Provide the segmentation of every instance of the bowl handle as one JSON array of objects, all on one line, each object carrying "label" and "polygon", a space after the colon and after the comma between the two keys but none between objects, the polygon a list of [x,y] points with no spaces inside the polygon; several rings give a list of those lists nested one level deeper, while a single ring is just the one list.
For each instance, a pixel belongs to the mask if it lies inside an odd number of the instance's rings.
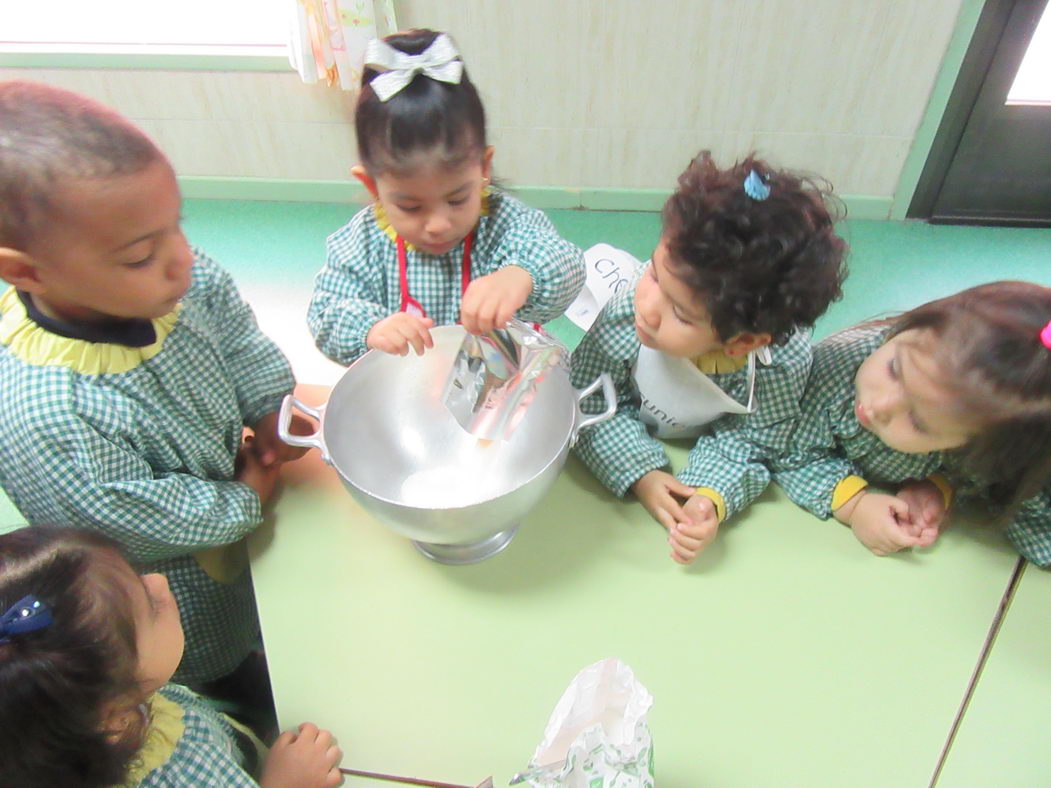
[{"label": "bowl handle", "polygon": [[[570,444],[574,445],[581,430],[593,425],[607,420],[613,417],[617,410],[617,395],[611,377],[608,373],[602,372],[587,388],[577,391],[577,422],[574,426]],[[602,387],[603,396],[606,403],[606,408],[603,412],[592,415],[585,414],[579,404],[588,396]]]},{"label": "bowl handle", "polygon": [[[280,439],[287,444],[293,446],[319,449],[324,462],[331,465],[331,460],[322,436],[321,420],[326,406],[322,405],[314,408],[298,400],[291,393],[284,397],[279,413],[277,428]],[[293,408],[294,407],[319,421],[318,431],[311,435],[299,435],[289,432]]]}]

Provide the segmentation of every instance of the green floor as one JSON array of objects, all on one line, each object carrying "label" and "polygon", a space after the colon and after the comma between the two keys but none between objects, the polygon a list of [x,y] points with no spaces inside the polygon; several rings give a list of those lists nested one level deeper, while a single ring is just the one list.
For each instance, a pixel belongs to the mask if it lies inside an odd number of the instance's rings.
[{"label": "green floor", "polygon": [[[848,277],[843,299],[832,307],[815,328],[818,338],[864,319],[907,308],[978,283],[1007,278],[1026,279],[1051,285],[1051,229],[1030,229],[934,226],[919,222],[847,220],[841,229],[851,248]],[[240,284],[258,287],[270,281],[281,291],[308,298],[313,276],[324,261],[324,238],[347,221],[359,206],[316,203],[288,203],[188,200],[184,206],[185,228],[191,242],[199,245],[232,271]],[[658,213],[555,210],[547,212],[564,236],[585,248],[601,241],[624,249],[644,260],[649,256],[660,230]],[[563,333],[572,341],[575,329],[571,325]]]}]

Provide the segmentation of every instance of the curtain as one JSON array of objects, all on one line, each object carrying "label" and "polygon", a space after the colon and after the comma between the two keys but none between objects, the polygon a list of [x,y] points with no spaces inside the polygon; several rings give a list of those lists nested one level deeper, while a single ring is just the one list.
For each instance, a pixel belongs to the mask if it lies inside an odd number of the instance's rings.
[{"label": "curtain", "polygon": [[288,0],[293,9],[289,51],[290,62],[306,83],[312,84],[324,80],[329,86],[338,84],[342,90],[356,90],[359,86],[365,46],[371,38],[384,36],[397,31],[393,0]]}]

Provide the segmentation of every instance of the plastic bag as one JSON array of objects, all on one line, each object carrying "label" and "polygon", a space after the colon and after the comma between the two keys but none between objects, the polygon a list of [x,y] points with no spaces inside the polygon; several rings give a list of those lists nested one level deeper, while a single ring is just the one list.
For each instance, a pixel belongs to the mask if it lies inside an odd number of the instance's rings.
[{"label": "plastic bag", "polygon": [[653,702],[652,696],[635,677],[630,667],[615,658],[608,658],[585,668],[577,674],[557,704],[547,724],[543,741],[536,749],[525,774],[527,784],[539,788],[649,788],[654,785],[653,746],[646,716]]}]

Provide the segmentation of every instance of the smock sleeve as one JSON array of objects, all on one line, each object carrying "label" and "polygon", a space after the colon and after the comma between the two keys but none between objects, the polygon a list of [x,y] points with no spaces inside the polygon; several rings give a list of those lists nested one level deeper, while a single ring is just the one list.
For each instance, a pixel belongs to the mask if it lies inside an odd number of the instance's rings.
[{"label": "smock sleeve", "polygon": [[[631,288],[615,296],[604,308],[572,356],[572,383],[578,389],[591,384],[600,373],[606,372],[611,375],[617,395],[617,412],[611,419],[582,430],[575,448],[577,454],[601,483],[618,496],[624,496],[636,481],[650,471],[668,466],[669,460],[662,443],[650,435],[639,417],[639,401],[632,377],[632,368],[640,346],[634,328]],[[599,390],[583,400],[582,409],[587,413],[598,413],[606,409]]]},{"label": "smock sleeve", "polygon": [[1051,484],[1036,495],[1022,502],[1018,507],[1011,522],[1007,527],[1006,534],[1022,555],[1039,566],[1046,568],[1051,566]]},{"label": "smock sleeve", "polygon": [[[716,420],[698,440],[688,457],[686,465],[676,477],[685,484],[714,492],[721,499],[723,517],[729,517],[743,509],[762,493],[772,478],[766,462],[786,452],[797,422],[801,415],[800,403],[804,395],[811,367],[812,357],[809,331],[797,331],[784,344],[771,349],[770,364],[759,364],[756,371],[756,408],[754,413],[726,415]],[[736,372],[740,379],[735,392],[743,402],[747,397],[747,369]]]},{"label": "smock sleeve", "polygon": [[858,470],[846,459],[833,454],[814,451],[782,457],[773,466],[773,479],[795,503],[823,519],[828,519],[833,513],[833,500],[838,486],[847,479],[859,477]]},{"label": "smock sleeve", "polygon": [[337,363],[350,364],[368,350],[366,339],[372,325],[392,313],[384,304],[383,268],[379,259],[380,251],[371,241],[366,229],[369,207],[357,214],[349,224],[328,238],[326,263],[315,279],[315,287],[308,309],[308,326],[320,351]]},{"label": "smock sleeve", "polygon": [[156,473],[137,451],[134,431],[121,428],[106,430],[99,427],[116,420],[113,414],[103,412],[101,403],[85,416],[43,404],[38,413],[28,424],[26,439],[33,444],[32,467],[23,469],[23,474],[31,474],[35,480],[27,514],[31,522],[57,522],[102,531],[126,546],[130,558],[142,562],[151,562],[237,541],[263,521],[259,496],[242,482],[205,480],[186,473]]},{"label": "smock sleeve", "polygon": [[240,412],[246,425],[253,426],[264,416],[278,410],[284,396],[292,392],[295,382],[289,362],[276,344],[259,329],[252,309],[241,297],[231,277],[227,272],[201,253],[197,253],[197,263],[195,267],[195,288],[199,287],[201,296],[206,302],[207,314],[213,319],[219,346],[231,381],[236,389]]},{"label": "smock sleeve", "polygon": [[730,431],[701,435],[689,454],[686,466],[677,474],[677,478],[685,484],[713,491],[721,498],[721,520],[730,517],[744,508],[760,495],[769,483],[772,476],[763,461],[762,447],[750,442],[743,436]]},{"label": "smock sleeve", "polygon": [[487,233],[493,240],[486,252],[486,274],[511,265],[518,265],[529,273],[533,281],[533,290],[517,316],[528,322],[544,323],[562,315],[582,289],[586,275],[582,251],[574,244],[561,237],[544,212],[528,207],[506,195],[492,198],[493,212],[487,221]]}]

